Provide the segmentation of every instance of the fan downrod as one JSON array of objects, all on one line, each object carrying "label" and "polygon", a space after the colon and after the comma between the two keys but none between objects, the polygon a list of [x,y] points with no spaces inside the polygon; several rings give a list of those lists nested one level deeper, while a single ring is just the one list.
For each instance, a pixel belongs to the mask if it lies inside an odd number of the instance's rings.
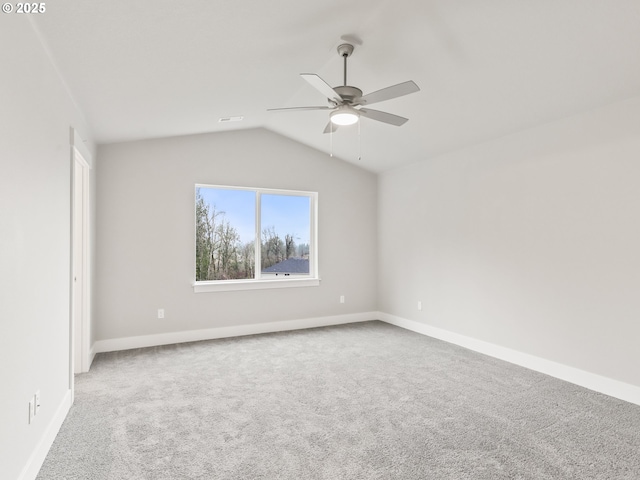
[{"label": "fan downrod", "polygon": [[338,46],[337,50],[343,59],[344,69],[344,73],[343,86],[347,87],[347,58],[352,54],[354,49],[353,45],[344,43]]}]

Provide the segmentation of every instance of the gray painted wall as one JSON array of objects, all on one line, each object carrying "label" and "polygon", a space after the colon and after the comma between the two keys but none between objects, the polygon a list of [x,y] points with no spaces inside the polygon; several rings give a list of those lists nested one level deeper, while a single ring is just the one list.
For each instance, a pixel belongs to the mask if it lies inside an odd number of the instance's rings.
[{"label": "gray painted wall", "polygon": [[[0,160],[2,164],[0,181],[0,478],[16,479],[38,445],[69,389],[69,339],[70,233],[70,182],[71,172],[70,127],[77,128],[86,141],[91,139],[83,118],[72,102],[25,15],[3,15],[0,31],[0,63],[2,70],[0,77]],[[41,410],[32,424],[28,426],[28,403],[37,389],[41,392]]]},{"label": "gray painted wall", "polygon": [[[379,310],[639,386],[640,290],[640,190],[637,183],[640,176],[640,97],[576,117],[570,118],[379,175]],[[423,311],[417,309],[418,300],[423,302]]]},{"label": "gray painted wall", "polygon": [[[169,138],[100,146],[98,153],[100,165],[98,184],[96,291],[96,339],[101,340],[153,334],[364,312],[376,310],[377,246],[377,177],[371,173],[263,129]],[[318,287],[206,293],[194,294],[194,187],[196,183],[317,191],[319,195],[319,269],[322,284]],[[165,308],[165,319],[157,319],[157,308]],[[339,295],[346,295],[346,304],[339,304]]]}]

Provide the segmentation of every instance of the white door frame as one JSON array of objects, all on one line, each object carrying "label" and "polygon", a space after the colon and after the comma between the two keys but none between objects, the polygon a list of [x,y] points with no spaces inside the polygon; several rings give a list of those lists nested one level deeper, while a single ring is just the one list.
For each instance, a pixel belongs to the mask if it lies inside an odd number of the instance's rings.
[{"label": "white door frame", "polygon": [[[90,163],[91,158],[90,153],[77,133],[74,129],[72,133],[71,198],[71,282],[70,291],[69,386],[72,398],[74,394],[74,374],[88,371],[90,366],[90,260]],[[77,312],[76,305],[81,305]]]}]

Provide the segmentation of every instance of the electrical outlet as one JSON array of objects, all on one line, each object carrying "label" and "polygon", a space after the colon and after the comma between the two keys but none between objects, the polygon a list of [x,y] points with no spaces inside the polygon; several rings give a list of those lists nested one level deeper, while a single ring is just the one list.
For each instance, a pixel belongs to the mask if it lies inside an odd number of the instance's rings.
[{"label": "electrical outlet", "polygon": [[420,301],[417,302],[417,307],[418,311],[421,311],[422,309],[422,302]]},{"label": "electrical outlet", "polygon": [[159,319],[163,319],[165,315],[165,313],[164,309],[158,309],[157,314],[157,318]]},{"label": "electrical outlet", "polygon": [[41,404],[40,401],[40,392],[39,390],[35,393],[34,398],[34,416],[37,415],[40,409]]},{"label": "electrical outlet", "polygon": [[342,295],[340,297],[340,303],[343,304],[345,303],[345,297],[346,296]]}]

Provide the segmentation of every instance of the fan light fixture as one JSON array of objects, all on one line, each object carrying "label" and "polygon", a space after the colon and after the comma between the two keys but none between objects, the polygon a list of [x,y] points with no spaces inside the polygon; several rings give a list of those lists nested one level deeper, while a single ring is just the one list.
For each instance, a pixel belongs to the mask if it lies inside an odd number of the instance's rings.
[{"label": "fan light fixture", "polygon": [[359,118],[359,115],[357,111],[351,107],[347,105],[342,105],[336,110],[330,114],[330,121],[335,125],[344,126],[356,124]]}]

